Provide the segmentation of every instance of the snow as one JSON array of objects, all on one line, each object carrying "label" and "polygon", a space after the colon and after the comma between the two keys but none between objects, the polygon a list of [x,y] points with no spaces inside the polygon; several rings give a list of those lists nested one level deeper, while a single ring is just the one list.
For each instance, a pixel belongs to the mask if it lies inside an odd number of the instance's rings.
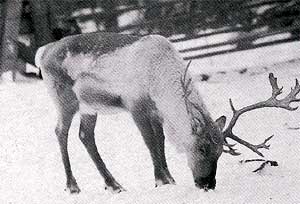
[{"label": "snow", "polygon": [[191,63],[191,67],[190,71],[194,74],[202,73],[211,73],[229,70],[237,70],[245,68],[261,67],[265,67],[269,65],[276,64],[283,62],[294,60],[299,58],[300,54],[300,43],[299,41],[293,42],[264,47],[246,51],[242,51],[228,54],[220,55],[204,58],[200,60],[196,60]]},{"label": "snow", "polygon": [[[70,195],[64,191],[65,183],[65,177],[57,141],[54,132],[56,117],[54,105],[51,100],[42,81],[23,80],[16,83],[4,82],[0,83],[0,122],[2,129],[0,136],[0,203],[42,203],[57,204],[102,203],[107,204],[160,203],[220,203],[224,204],[237,203],[300,203],[300,183],[299,164],[300,160],[299,149],[300,144],[299,123],[300,110],[292,112],[278,109],[265,109],[251,112],[242,117],[234,130],[237,135],[254,143],[262,142],[266,137],[275,134],[274,138],[270,141],[271,147],[269,151],[263,151],[266,159],[275,160],[280,164],[277,168],[268,166],[259,173],[251,172],[258,167],[259,163],[240,164],[239,160],[258,157],[249,150],[239,145],[236,146],[243,154],[237,158],[223,153],[218,163],[217,186],[214,191],[205,192],[194,187],[191,172],[188,168],[185,156],[176,152],[175,147],[166,142],[166,155],[170,170],[178,185],[168,185],[154,189],[153,168],[149,153],[133,121],[127,113],[99,116],[96,128],[96,138],[99,151],[111,172],[128,191],[118,194],[112,194],[104,190],[104,183],[80,141],[78,137],[79,119],[77,114],[70,129],[69,144],[69,151],[73,172],[82,191],[77,195]],[[193,61],[191,69],[193,74],[210,73],[212,76],[208,82],[199,82],[198,86],[213,117],[216,118],[223,114],[230,118],[231,114],[228,99],[232,98],[236,108],[270,97],[270,86],[268,82],[268,72],[273,72],[278,78],[279,84],[285,87],[284,91],[289,91],[289,87],[294,85],[294,78],[300,78],[299,70],[300,62],[298,59],[300,42],[293,42],[280,45],[207,58]],[[242,68],[250,68],[244,75],[235,71]],[[226,70],[226,74],[217,72]]]}]

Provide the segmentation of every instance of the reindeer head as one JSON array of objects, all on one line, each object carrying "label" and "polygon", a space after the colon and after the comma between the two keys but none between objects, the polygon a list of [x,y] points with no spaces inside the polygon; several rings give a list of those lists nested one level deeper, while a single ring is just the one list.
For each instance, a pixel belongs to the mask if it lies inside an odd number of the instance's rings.
[{"label": "reindeer head", "polygon": [[215,179],[217,168],[217,162],[223,151],[223,139],[222,130],[224,127],[226,120],[225,116],[221,116],[216,122],[207,120],[205,120],[205,123],[201,123],[198,120],[194,119],[193,126],[192,130],[195,141],[192,148],[188,154],[188,164],[192,171],[195,183],[197,187],[202,188],[206,190],[210,189],[214,189],[216,185],[216,179]]}]

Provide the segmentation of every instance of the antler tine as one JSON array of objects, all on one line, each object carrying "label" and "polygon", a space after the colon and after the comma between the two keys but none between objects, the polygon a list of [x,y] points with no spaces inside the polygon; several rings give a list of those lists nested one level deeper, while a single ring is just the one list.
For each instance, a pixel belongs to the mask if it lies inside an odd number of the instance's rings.
[{"label": "antler tine", "polygon": [[284,98],[280,100],[279,101],[276,97],[282,93],[283,87],[279,89],[277,83],[277,78],[274,77],[272,72],[269,74],[269,78],[272,88],[272,96],[268,101],[267,99],[266,107],[274,107],[281,108],[292,111],[297,110],[298,107],[292,107],[291,108],[290,103],[295,102],[299,102],[300,100],[300,99],[296,98],[297,95],[300,91],[300,86],[298,80],[296,79],[295,85],[294,89],[292,86],[290,93]]},{"label": "antler tine", "polygon": [[236,151],[237,149],[230,148],[227,150],[224,149],[223,152],[226,153],[231,154],[229,155],[237,156],[241,155],[241,153]]},{"label": "antler tine", "polygon": [[300,93],[300,88],[299,81],[296,79],[295,85],[287,96],[282,99],[277,99],[277,96],[281,94],[283,90],[283,87],[279,88],[276,77],[274,77],[273,73],[269,73],[269,81],[271,85],[272,89],[272,96],[267,100],[250,105],[237,110],[234,106],[231,99],[229,100],[230,104],[233,114],[232,118],[227,127],[223,132],[224,138],[228,137],[245,146],[250,149],[254,152],[263,157],[263,154],[258,149],[269,149],[270,145],[266,144],[273,136],[268,137],[265,141],[260,144],[256,145],[251,144],[248,142],[240,138],[233,134],[232,130],[240,116],[245,113],[253,110],[268,107],[273,107],[280,108],[292,111],[296,110],[299,107],[292,107],[289,105],[293,102],[300,102],[300,98],[295,97]]},{"label": "antler tine", "polygon": [[272,89],[272,97],[276,98],[276,97],[282,93],[283,87],[279,88],[278,85],[276,76],[275,78],[273,73],[270,73],[269,76],[269,81],[271,85]]},{"label": "antler tine", "polygon": [[255,145],[248,142],[240,138],[233,134],[226,136],[245,146],[257,154],[262,157],[264,157],[264,155],[258,150],[261,149],[269,149],[270,145],[266,143],[271,139],[272,139],[274,135],[271,136],[265,139],[262,143]]},{"label": "antler tine", "polygon": [[228,153],[234,156],[238,156],[242,154],[236,151],[238,150],[233,148],[236,144],[229,144],[227,140],[226,139],[225,137],[223,145],[227,147],[229,149],[227,150],[224,149],[223,152]]},{"label": "antler tine", "polygon": [[234,106],[231,98],[230,97],[229,101],[231,109],[233,112],[234,114],[236,111],[236,110]]},{"label": "antler tine", "polygon": [[187,81],[186,80],[186,78],[187,72],[189,68],[192,61],[193,60],[190,60],[187,65],[183,76],[183,82]]},{"label": "antler tine", "polygon": [[190,79],[189,77],[188,81],[186,81],[186,78],[188,70],[192,61],[193,60],[190,60],[187,65],[183,75],[180,80],[182,88],[184,93],[183,92],[183,97],[186,98],[191,94],[191,90],[189,90],[189,87],[192,81],[191,77]]},{"label": "antler tine", "polygon": [[296,97],[297,95],[300,91],[300,86],[298,80],[299,79],[295,79],[295,86],[294,88],[292,87],[291,86],[291,90],[289,94],[288,93],[288,97],[292,98],[291,99],[291,102],[299,102],[300,100],[300,99],[297,99]]}]

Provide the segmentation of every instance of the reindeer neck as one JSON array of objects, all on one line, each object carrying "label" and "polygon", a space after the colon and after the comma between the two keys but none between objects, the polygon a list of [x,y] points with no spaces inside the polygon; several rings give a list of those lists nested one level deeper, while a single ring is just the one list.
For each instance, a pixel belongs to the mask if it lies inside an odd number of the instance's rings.
[{"label": "reindeer neck", "polygon": [[[188,109],[186,101],[183,96],[182,86],[177,82],[172,88],[165,96],[166,98],[171,92],[176,93],[171,95],[172,99],[168,99],[168,103],[161,111],[166,113],[164,114],[165,118],[165,129],[167,133],[167,136],[172,143],[176,146],[178,151],[186,151],[192,148],[195,141],[195,137],[192,133],[192,116],[197,118],[204,122],[204,117],[211,118],[203,102],[197,89],[193,83],[190,85],[193,86],[193,90],[189,97],[188,103],[193,103],[199,106],[203,110],[202,114],[194,108]],[[178,81],[178,77],[176,80]]]}]

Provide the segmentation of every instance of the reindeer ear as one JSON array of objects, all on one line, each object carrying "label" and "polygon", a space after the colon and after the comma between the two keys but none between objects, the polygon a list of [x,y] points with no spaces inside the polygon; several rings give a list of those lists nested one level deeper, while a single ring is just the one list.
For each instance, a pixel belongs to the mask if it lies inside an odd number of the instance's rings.
[{"label": "reindeer ear", "polygon": [[216,124],[220,129],[222,131],[225,126],[226,122],[226,117],[224,116],[222,116],[218,118],[215,122]]}]

